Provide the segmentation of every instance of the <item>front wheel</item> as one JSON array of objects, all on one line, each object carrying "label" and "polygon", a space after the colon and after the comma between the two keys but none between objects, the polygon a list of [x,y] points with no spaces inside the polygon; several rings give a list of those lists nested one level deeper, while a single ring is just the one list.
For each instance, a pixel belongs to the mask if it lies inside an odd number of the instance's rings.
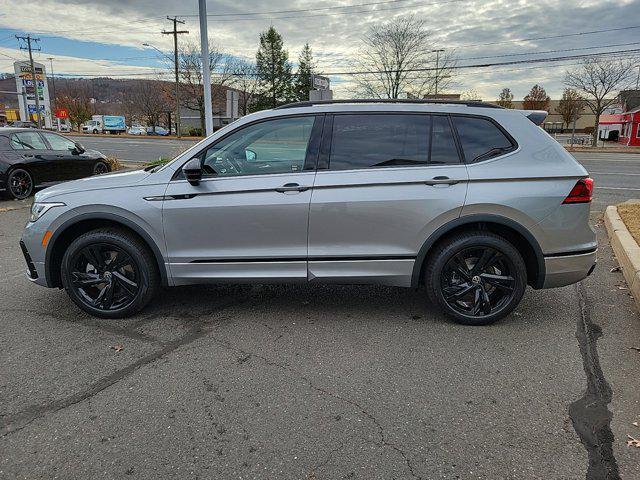
[{"label": "front wheel", "polygon": [[110,171],[109,167],[105,162],[99,161],[94,165],[93,171],[93,175],[98,175],[107,173]]},{"label": "front wheel", "polygon": [[123,318],[134,314],[139,311],[152,299],[159,287],[159,276],[154,257],[140,239],[128,232],[119,230],[102,229],[85,233],[74,240],[63,255],[61,272],[63,286],[72,300],[83,310],[95,316],[105,318]]},{"label": "front wheel", "polygon": [[425,272],[425,282],[429,298],[458,323],[469,325],[485,325],[493,323],[507,316],[520,302],[526,287],[526,267],[521,255],[514,246],[503,238],[490,232],[479,231],[458,234],[441,243],[430,256]]}]

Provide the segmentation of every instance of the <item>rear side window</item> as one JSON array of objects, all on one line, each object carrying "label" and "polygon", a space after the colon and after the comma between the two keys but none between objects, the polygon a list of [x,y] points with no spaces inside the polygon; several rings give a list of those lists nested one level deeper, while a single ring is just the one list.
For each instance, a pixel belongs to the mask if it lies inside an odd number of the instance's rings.
[{"label": "rear side window", "polygon": [[33,149],[38,150],[46,150],[47,148],[41,136],[36,132],[20,132],[12,135],[11,140],[11,145],[13,149],[20,150],[29,150]]},{"label": "rear side window", "polygon": [[476,162],[489,159],[515,149],[515,145],[492,121],[482,118],[453,116],[453,119],[460,141],[465,158],[467,162]]},{"label": "rear side window", "polygon": [[460,161],[453,133],[448,116],[420,114],[370,114],[366,115],[336,115],[334,119],[330,163],[330,169],[338,170],[406,166],[417,166],[435,164],[458,164]]},{"label": "rear side window", "polygon": [[411,166],[428,164],[429,148],[428,142],[430,127],[430,117],[426,115],[401,115],[369,114],[367,115],[338,115],[334,117],[330,159],[330,169],[335,170],[341,170],[384,167],[389,166]]}]

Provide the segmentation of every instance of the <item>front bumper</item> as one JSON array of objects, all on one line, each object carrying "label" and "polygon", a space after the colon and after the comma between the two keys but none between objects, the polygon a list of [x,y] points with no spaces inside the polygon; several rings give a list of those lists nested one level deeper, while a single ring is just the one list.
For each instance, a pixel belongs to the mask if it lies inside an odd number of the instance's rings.
[{"label": "front bumper", "polygon": [[594,269],[597,261],[597,249],[586,253],[571,254],[545,257],[545,267],[546,273],[543,288],[551,288],[560,287],[576,283],[590,275]]},{"label": "front bumper", "polygon": [[40,225],[36,222],[27,224],[24,230],[20,241],[20,245],[27,267],[27,277],[33,282],[42,286],[48,286],[45,273],[45,256],[46,250],[41,244],[43,236],[46,231],[46,227],[44,224]]}]

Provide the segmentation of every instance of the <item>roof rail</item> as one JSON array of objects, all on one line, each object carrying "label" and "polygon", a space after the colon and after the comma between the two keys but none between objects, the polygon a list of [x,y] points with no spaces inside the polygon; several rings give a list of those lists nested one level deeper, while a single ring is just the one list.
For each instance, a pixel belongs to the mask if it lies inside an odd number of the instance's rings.
[{"label": "roof rail", "polygon": [[407,99],[342,99],[338,100],[330,100],[304,101],[285,104],[274,108],[275,110],[293,108],[306,107],[320,105],[345,104],[363,104],[372,103],[395,104],[448,104],[463,105],[471,107],[490,108],[496,108],[501,109],[501,106],[491,103],[472,101],[453,100]]}]

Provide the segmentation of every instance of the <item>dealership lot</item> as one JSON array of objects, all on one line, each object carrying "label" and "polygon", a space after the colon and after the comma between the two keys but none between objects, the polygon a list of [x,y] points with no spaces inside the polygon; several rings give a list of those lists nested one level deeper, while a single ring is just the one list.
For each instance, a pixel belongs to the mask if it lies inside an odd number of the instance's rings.
[{"label": "dealership lot", "polygon": [[[639,451],[625,447],[626,435],[640,436],[640,430],[631,424],[640,420],[640,352],[640,319],[620,273],[609,271],[616,266],[600,219],[604,206],[640,196],[640,159],[634,154],[577,154],[597,182],[593,216],[600,244],[598,269],[582,285],[544,291],[528,290],[521,305],[508,319],[490,327],[472,328],[453,324],[428,305],[422,291],[379,287],[303,286],[218,286],[169,289],[140,315],[128,320],[109,321],[93,319],[78,311],[63,292],[29,284],[17,242],[28,215],[28,202],[0,202],[0,289],[3,347],[0,353],[0,478],[111,478],[131,475],[136,478],[178,477],[211,478],[584,478],[590,459],[602,468],[619,469],[622,478],[636,478]],[[169,156],[182,146],[173,140],[128,140],[119,148],[137,151],[133,142],[145,142],[145,157]],[[610,405],[613,440],[606,441],[607,424],[596,411],[579,407],[607,402],[607,381],[613,393]],[[581,431],[599,428],[605,439],[600,450],[582,444],[573,424]],[[593,396],[585,396],[586,385],[594,383]]]}]

